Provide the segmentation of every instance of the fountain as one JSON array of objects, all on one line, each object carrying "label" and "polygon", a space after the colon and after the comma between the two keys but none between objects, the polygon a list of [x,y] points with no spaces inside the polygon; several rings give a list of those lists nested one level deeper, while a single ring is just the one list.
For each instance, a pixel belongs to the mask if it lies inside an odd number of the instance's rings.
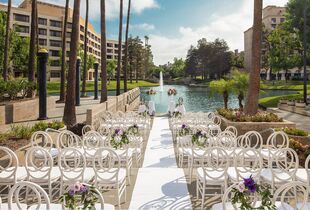
[{"label": "fountain", "polygon": [[160,92],[163,92],[163,74],[161,70],[160,75]]}]

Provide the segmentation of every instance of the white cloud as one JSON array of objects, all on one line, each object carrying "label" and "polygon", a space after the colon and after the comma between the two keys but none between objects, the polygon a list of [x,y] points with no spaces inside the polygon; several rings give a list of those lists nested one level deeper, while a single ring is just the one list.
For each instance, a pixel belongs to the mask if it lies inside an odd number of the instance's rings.
[{"label": "white cloud", "polygon": [[[197,28],[184,27],[180,27],[177,34],[173,37],[168,37],[163,35],[153,34],[150,35],[150,42],[154,55],[154,60],[155,64],[163,64],[173,60],[174,57],[180,57],[185,58],[190,45],[196,45],[197,41],[202,38],[207,38],[207,40],[213,40],[216,38],[220,38],[225,39],[232,50],[237,49],[244,50],[244,31],[251,27],[253,20],[253,0],[243,0],[241,7],[231,13],[225,15],[216,13],[210,14],[211,20],[208,25],[203,25]],[[284,6],[288,0],[264,0],[264,6],[271,5]]]},{"label": "white cloud", "polygon": [[150,31],[155,30],[155,26],[153,24],[143,23],[141,24],[134,24],[130,25],[130,28],[133,29],[148,31]]},{"label": "white cloud", "polygon": [[[132,12],[135,13],[139,14],[145,10],[148,9],[154,8],[158,8],[159,7],[156,1],[157,0],[132,0]],[[119,17],[119,11],[120,5],[119,0],[106,0],[106,15],[108,19],[113,19]],[[89,16],[91,20],[97,20],[100,16],[100,0],[89,0]],[[65,0],[39,0],[42,1],[65,6]],[[81,1],[81,15],[84,16],[85,14],[86,1],[82,0],[84,1]],[[127,14],[128,0],[124,0],[124,16]],[[15,5],[19,5],[23,0],[13,0],[13,4]],[[73,0],[70,1],[70,6],[73,7]]]}]

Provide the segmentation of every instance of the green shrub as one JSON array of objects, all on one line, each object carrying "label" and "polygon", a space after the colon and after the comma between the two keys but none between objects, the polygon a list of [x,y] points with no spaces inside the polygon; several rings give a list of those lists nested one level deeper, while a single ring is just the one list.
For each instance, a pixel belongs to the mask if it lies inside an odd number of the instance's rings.
[{"label": "green shrub", "polygon": [[237,109],[229,109],[219,108],[221,109],[217,109],[218,114],[231,121],[238,122],[283,122],[283,119],[278,117],[276,114],[269,112],[258,112],[256,115],[252,116],[244,114],[245,113]]},{"label": "green shrub", "polygon": [[32,127],[28,125],[11,125],[11,129],[9,133],[11,137],[13,137],[21,139],[30,139],[31,135],[32,135],[33,131]]},{"label": "green shrub", "polygon": [[40,122],[36,123],[33,127],[32,126],[33,132],[40,131],[44,131],[48,128],[51,128],[57,130],[64,127],[65,126],[63,122],[61,121],[54,121],[52,122]]},{"label": "green shrub", "polygon": [[296,136],[309,136],[309,133],[303,130],[295,128],[282,128],[284,129],[279,129],[277,130],[281,130],[285,132],[286,134]]},{"label": "green shrub", "polygon": [[24,99],[28,91],[33,91],[37,88],[35,83],[33,82],[29,82],[28,80],[22,79],[13,79],[15,80],[3,81],[5,80],[0,80],[0,100],[4,100],[4,96],[9,98],[10,100],[14,100],[19,96]]}]

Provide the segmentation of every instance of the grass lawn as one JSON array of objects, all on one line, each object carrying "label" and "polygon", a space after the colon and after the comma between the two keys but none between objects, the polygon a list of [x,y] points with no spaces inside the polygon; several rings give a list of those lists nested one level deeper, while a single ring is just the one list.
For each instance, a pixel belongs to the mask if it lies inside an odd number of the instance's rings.
[{"label": "grass lawn", "polygon": [[[286,81],[288,82],[282,81],[262,81],[261,84],[261,89],[265,89],[284,90],[303,90],[303,82],[301,81]],[[310,81],[308,81],[308,89],[310,89]]]},{"label": "grass lawn", "polygon": [[301,94],[290,94],[292,95],[288,95],[276,96],[263,98],[259,100],[259,104],[265,107],[277,107],[278,104],[280,99],[284,98],[288,99],[292,99],[302,97],[304,96]]},{"label": "grass lawn", "polygon": [[[131,84],[129,80],[128,82],[128,89],[133,89],[137,87],[147,87],[156,86],[160,85],[157,83],[153,83],[145,81],[139,80],[137,84],[134,80]],[[48,93],[58,93],[59,91],[60,86],[60,82],[48,82],[47,85],[47,89]],[[94,83],[93,81],[89,81],[88,83],[87,81],[87,91],[93,91],[94,89]],[[111,81],[109,85],[108,83],[108,90],[116,90],[116,81]],[[121,83],[121,89],[123,89],[124,84],[122,80]],[[101,84],[100,80],[98,87],[100,91]],[[82,81],[81,84],[82,86]]]}]

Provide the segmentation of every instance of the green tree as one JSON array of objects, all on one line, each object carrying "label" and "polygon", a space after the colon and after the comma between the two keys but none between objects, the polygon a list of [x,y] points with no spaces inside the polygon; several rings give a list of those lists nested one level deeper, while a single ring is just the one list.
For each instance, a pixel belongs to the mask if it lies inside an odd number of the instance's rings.
[{"label": "green tree", "polygon": [[301,48],[300,43],[296,35],[295,34],[288,31],[283,27],[282,26],[278,26],[275,30],[272,31],[268,37],[268,40],[272,48],[270,48],[268,55],[268,60],[271,68],[277,71],[285,70],[285,79],[287,82],[288,76],[288,70],[298,65],[298,62],[300,62],[300,55],[296,53],[296,50]]},{"label": "green tree", "polygon": [[115,60],[109,60],[107,63],[107,68],[108,80],[108,84],[110,84],[111,78],[112,80],[115,76],[116,69],[117,67],[117,61]]},{"label": "green tree", "polygon": [[231,81],[232,91],[236,94],[238,95],[239,107],[242,111],[244,107],[243,104],[243,102],[244,98],[249,85],[249,77],[248,73],[245,73],[237,70],[233,70],[231,74]]},{"label": "green tree", "polygon": [[28,64],[29,56],[28,51],[29,53],[29,45],[30,41],[29,37],[20,37],[17,33],[13,32],[11,32],[12,36],[13,36],[11,44],[11,52],[10,59],[13,65],[14,70],[16,70],[23,73],[24,76],[27,75]]},{"label": "green tree", "polygon": [[225,79],[221,79],[219,80],[215,80],[211,82],[210,81],[210,85],[211,93],[217,93],[221,94],[223,98],[225,110],[226,109],[228,108],[229,95],[232,91],[232,81],[230,80]]}]

